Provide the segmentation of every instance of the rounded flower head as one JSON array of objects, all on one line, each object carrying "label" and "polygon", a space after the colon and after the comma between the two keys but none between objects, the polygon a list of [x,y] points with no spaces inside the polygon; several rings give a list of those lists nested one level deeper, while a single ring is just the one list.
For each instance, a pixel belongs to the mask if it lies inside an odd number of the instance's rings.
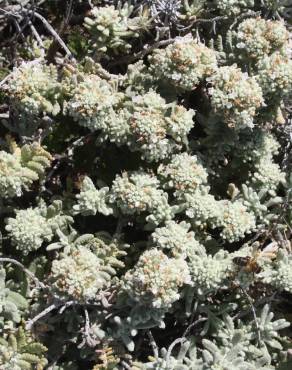
[{"label": "rounded flower head", "polygon": [[230,242],[234,242],[239,240],[249,233],[255,230],[256,226],[256,220],[254,215],[252,212],[248,212],[246,207],[239,201],[232,202],[223,200],[218,202],[221,209],[221,216],[218,222],[218,226],[223,228],[220,236]]},{"label": "rounded flower head", "polygon": [[281,100],[284,97],[291,93],[292,85],[292,60],[288,57],[283,55],[279,53],[275,53],[270,56],[267,56],[260,60],[257,66],[258,71],[257,80],[262,89],[264,94],[268,100],[277,101]]},{"label": "rounded flower head", "polygon": [[32,95],[38,93],[49,94],[50,90],[54,88],[57,78],[57,71],[55,66],[51,65],[48,66],[37,63],[23,63],[19,68],[15,68],[9,80],[9,91],[11,95],[16,98],[21,99],[28,95]]},{"label": "rounded flower head", "polygon": [[183,259],[169,258],[161,251],[154,248],[143,253],[139,259],[134,269],[127,272],[124,278],[124,290],[128,293],[129,297],[140,304],[144,304],[159,309],[169,309],[174,302],[180,298],[179,290],[183,285],[189,283],[190,279],[189,274],[188,267],[186,263]]},{"label": "rounded flower head", "polygon": [[240,54],[244,55],[248,58],[256,59],[257,60],[265,56],[269,55],[278,50],[282,51],[287,45],[288,38],[289,34],[283,22],[267,20],[260,18],[251,18],[245,20],[240,24],[236,33],[236,46]]},{"label": "rounded flower head", "polygon": [[191,253],[189,256],[189,260],[188,265],[190,270],[191,278],[192,283],[197,292],[201,295],[216,291],[216,290],[224,288],[228,275],[232,268],[232,261],[228,253],[224,251],[221,251],[213,256],[202,253],[201,254]]},{"label": "rounded flower head", "polygon": [[192,225],[199,228],[205,227],[208,225],[214,228],[217,224],[219,217],[220,219],[220,214],[221,210],[218,203],[214,197],[214,196],[204,191],[198,191],[191,194],[186,194],[185,196],[187,204],[186,215],[188,217],[191,219]]},{"label": "rounded flower head", "polygon": [[251,181],[253,185],[259,189],[264,189],[268,190],[273,191],[277,189],[280,183],[284,184],[286,180],[286,176],[284,172],[282,172],[278,164],[274,162],[271,157],[262,157],[255,165],[255,171],[251,175]]},{"label": "rounded flower head", "polygon": [[129,215],[145,213],[150,215],[146,217],[146,220],[155,224],[158,224],[173,217],[173,213],[171,208],[168,203],[168,195],[162,190],[158,188],[159,182],[156,177],[141,171],[137,171],[129,174],[125,173],[121,176],[117,175],[113,183],[109,196],[109,201],[117,206],[123,214]]},{"label": "rounded flower head", "polygon": [[283,290],[292,293],[292,260],[291,255],[281,250],[278,253],[277,259],[272,265],[270,264],[263,266],[263,271],[260,272],[259,276],[263,281],[264,283],[269,284],[281,291]]},{"label": "rounded flower head", "polygon": [[165,99],[160,96],[159,94],[152,90],[151,90],[146,93],[142,95],[137,95],[132,98],[132,100],[133,108],[138,111],[142,111],[147,109],[149,111],[159,111],[165,109],[166,105]]},{"label": "rounded flower head", "polygon": [[200,244],[195,238],[194,232],[189,231],[191,225],[184,221],[177,223],[173,221],[167,221],[164,227],[156,228],[152,234],[151,239],[157,248],[165,250],[169,250],[172,256],[185,258],[189,250],[199,250],[203,248]]},{"label": "rounded flower head", "polygon": [[235,153],[236,156],[240,158],[243,162],[252,164],[257,162],[263,158],[271,158],[278,153],[280,147],[279,143],[273,135],[269,132],[257,129],[254,129],[253,131],[241,136],[237,147]]},{"label": "rounded flower head", "polygon": [[125,101],[122,108],[114,112],[110,112],[102,129],[102,140],[108,139],[118,145],[127,145],[131,150],[140,152],[142,158],[150,162],[156,162],[170,156],[172,152],[177,152],[187,140],[187,136],[194,124],[193,120],[194,112],[191,108],[188,110],[184,107],[175,103],[167,104],[165,100],[159,94],[152,90],[144,94],[132,96],[131,99]]},{"label": "rounded flower head", "polygon": [[264,105],[264,102],[261,88],[254,77],[250,77],[234,65],[232,66],[226,66],[219,68],[215,74],[208,79],[211,86],[209,90],[211,98],[211,104],[215,112],[219,115],[223,117],[227,124],[237,130],[238,130],[248,127],[253,127],[253,121],[258,109]]},{"label": "rounded flower head", "polygon": [[88,75],[83,77],[83,81],[79,83],[73,92],[71,99],[67,102],[65,110],[70,116],[82,126],[86,127],[93,131],[104,128],[106,125],[106,121],[113,105],[115,105],[119,100],[118,94],[116,93],[108,82],[95,75]]},{"label": "rounded flower head", "polygon": [[187,193],[191,193],[197,190],[201,186],[207,184],[207,178],[208,174],[204,167],[202,166],[201,162],[197,156],[191,156],[186,153],[182,153],[173,156],[169,164],[161,164],[158,168],[158,173],[162,179],[165,183],[166,188],[174,189],[176,197],[183,197]]},{"label": "rounded flower head", "polygon": [[38,176],[34,172],[27,168],[22,167],[20,160],[16,155],[11,154],[4,151],[0,151],[0,195],[3,197],[17,197],[21,196],[24,188],[25,188],[34,181],[38,179]]},{"label": "rounded flower head", "polygon": [[173,151],[175,147],[175,143],[170,143],[166,137],[167,133],[167,123],[162,113],[158,111],[138,111],[133,114],[130,119],[130,130],[134,140],[133,146],[137,146],[139,150],[143,151],[143,157],[147,158],[150,160],[154,160],[166,158]]},{"label": "rounded flower head", "polygon": [[53,233],[51,228],[47,222],[46,218],[41,214],[41,209],[37,208],[29,208],[29,209],[17,211],[16,218],[9,218],[7,221],[6,229],[9,233],[11,237],[13,244],[17,246],[15,247],[19,250],[25,255],[34,250],[36,250],[41,247],[42,243],[45,241],[49,241],[53,238]]},{"label": "rounded flower head", "polygon": [[57,79],[57,70],[55,66],[51,65],[46,65],[34,62],[23,62],[19,68],[15,68],[4,87],[7,93],[16,103],[24,111],[29,114],[37,114],[41,112],[56,114],[61,110],[57,100],[60,93],[60,84]]},{"label": "rounded flower head", "polygon": [[27,255],[29,252],[34,251],[40,248],[44,242],[51,241],[56,230],[64,230],[74,221],[71,217],[62,213],[62,201],[54,200],[51,205],[47,207],[44,202],[40,202],[39,206],[35,208],[29,208],[22,210],[16,211],[16,217],[6,219],[6,230],[8,232],[12,242],[23,255]]},{"label": "rounded flower head", "polygon": [[141,172],[136,172],[128,175],[126,172],[121,176],[117,176],[113,183],[110,196],[110,200],[116,203],[119,208],[126,214],[131,214],[145,212],[152,203],[152,199],[157,195],[159,182],[157,178],[152,176],[149,174]]},{"label": "rounded flower head", "polygon": [[134,96],[129,104],[128,110],[130,114],[128,120],[129,126],[128,137],[128,141],[131,149],[142,152],[142,157],[150,161],[157,161],[168,157],[174,151],[178,151],[194,124],[193,120],[194,112],[174,103],[170,104],[166,104],[165,100],[158,94],[152,90],[143,95]]},{"label": "rounded flower head", "polygon": [[102,289],[107,287],[107,284],[110,278],[110,275],[102,265],[101,260],[87,248],[80,246],[69,255],[64,257],[59,260],[53,260],[50,279],[54,290],[60,297],[69,297],[81,301],[86,301],[95,298],[98,292]]},{"label": "rounded flower head", "polygon": [[197,42],[192,37],[186,37],[184,38],[179,38],[172,44],[163,49],[157,49],[150,58],[152,72],[159,78],[166,79],[174,86],[180,89],[187,90],[192,90],[196,88],[202,80],[211,75],[217,68],[216,54],[214,50],[208,48],[204,45]]},{"label": "rounded flower head", "polygon": [[222,14],[225,14],[229,16],[239,15],[239,14],[248,9],[254,7],[254,0],[215,0],[215,4]]}]

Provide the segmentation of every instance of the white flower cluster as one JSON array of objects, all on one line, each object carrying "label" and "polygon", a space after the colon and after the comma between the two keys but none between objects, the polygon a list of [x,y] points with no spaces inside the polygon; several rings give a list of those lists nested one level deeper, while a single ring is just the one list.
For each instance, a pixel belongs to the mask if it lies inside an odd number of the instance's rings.
[{"label": "white flower cluster", "polygon": [[6,221],[7,224],[5,228],[8,232],[12,242],[21,253],[25,255],[40,248],[44,242],[48,242],[51,241],[57,229],[63,230],[66,229],[69,224],[73,223],[73,219],[69,216],[62,214],[62,205],[60,201],[55,201],[48,207],[42,202],[39,207],[16,211],[16,218],[8,218]]},{"label": "white flower cluster", "polygon": [[274,162],[272,157],[267,156],[260,159],[255,165],[255,171],[251,175],[251,182],[253,186],[257,189],[266,189],[271,191],[275,191],[278,187],[280,183],[284,184],[286,181],[286,173],[282,172],[278,164]]},{"label": "white flower cluster", "polygon": [[[44,348],[29,340],[24,342],[25,332],[13,336],[26,320],[26,330],[41,334],[42,341],[48,345],[48,359],[56,358],[54,370],[80,368],[106,369],[207,370],[272,370],[292,366],[286,358],[291,332],[277,333],[289,325],[281,316],[287,313],[279,302],[292,292],[292,255],[289,242],[292,217],[290,161],[290,98],[292,87],[291,37],[287,25],[290,8],[284,9],[286,0],[79,0],[72,3],[73,17],[61,41],[45,21],[54,19],[56,28],[63,17],[53,17],[52,7],[39,4],[39,12],[29,7],[30,0],[4,0],[0,26],[9,40],[15,28],[8,23],[18,19],[27,39],[15,38],[11,54],[0,36],[0,79],[4,88],[0,92],[0,131],[6,142],[0,138],[0,213],[3,217],[0,235],[0,266],[0,352],[0,369],[29,370],[45,368]],[[262,302],[272,293],[278,294],[280,311],[273,315]],[[31,283],[27,284],[25,275],[12,272],[19,264],[33,273]],[[38,44],[41,57],[12,69],[20,61],[35,58],[34,44]],[[53,331],[63,344],[56,349]],[[10,2],[19,4],[10,11]]]},{"label": "white flower cluster", "polygon": [[292,294],[292,261],[291,254],[289,254],[285,251],[281,250],[278,253],[277,259],[272,265],[268,264],[263,266],[263,271],[258,275],[264,283],[269,284],[278,289],[286,291]]},{"label": "white flower cluster", "polygon": [[216,7],[219,9],[221,13],[230,16],[238,15],[242,12],[254,6],[254,0],[215,0]]},{"label": "white flower cluster", "polygon": [[211,104],[215,112],[225,120],[229,127],[234,127],[235,130],[240,130],[247,127],[252,128],[254,125],[254,119],[257,113],[257,110],[263,106],[264,102],[261,88],[254,77],[250,77],[234,65],[218,68],[216,73],[213,74],[208,80],[211,86],[209,89]]},{"label": "white flower cluster", "polygon": [[50,279],[54,292],[61,298],[69,297],[80,301],[87,301],[96,298],[98,292],[107,287],[111,276],[98,257],[86,247],[79,246],[68,255],[58,260],[54,260],[52,264]]},{"label": "white flower cluster", "polygon": [[156,77],[167,81],[175,87],[186,91],[195,89],[204,79],[212,74],[216,70],[217,66],[216,54],[215,51],[196,41],[191,37],[186,37],[182,38],[177,38],[174,43],[168,46],[164,49],[159,49],[154,51],[153,55],[149,57],[150,63],[150,70]]},{"label": "white flower cluster", "polygon": [[[108,140],[118,146],[127,145],[131,147],[132,141],[132,137],[130,133],[130,128],[129,121],[130,123],[131,114],[128,109],[120,109],[116,111],[110,111],[101,133],[100,137],[100,141],[104,141]],[[134,145],[136,140],[133,140]],[[138,143],[135,144],[138,145]]]},{"label": "white flower cluster", "polygon": [[23,62],[19,67],[14,69],[10,77],[4,86],[4,88],[10,98],[13,99],[14,103],[22,111],[30,115],[36,115],[43,113],[55,115],[59,113],[61,109],[58,101],[61,93],[61,85],[58,81],[57,70],[54,65],[47,65],[34,62]]},{"label": "white flower cluster", "polygon": [[271,158],[279,152],[280,145],[273,134],[267,131],[255,128],[253,131],[241,136],[235,150],[235,155],[239,158],[245,163],[253,165],[263,158],[269,157]]},{"label": "white flower cluster", "polygon": [[118,9],[111,5],[102,7],[103,6],[94,7],[90,12],[89,16],[84,18],[84,26],[87,28],[91,35],[92,44],[96,50],[103,53],[108,50],[128,52],[132,46],[127,40],[133,38],[138,37],[143,30],[147,29],[148,25],[148,16],[145,14],[139,14],[135,17],[131,17],[133,7],[126,4]]},{"label": "white flower cluster", "polygon": [[140,257],[134,269],[127,272],[124,278],[124,285],[123,289],[126,291],[130,298],[139,304],[143,304],[152,308],[167,310],[171,307],[172,304],[180,298],[179,289],[184,285],[190,283],[190,278],[187,264],[182,258],[169,258],[161,251],[157,249],[152,249],[144,252]]},{"label": "white flower cluster", "polygon": [[218,222],[218,226],[223,229],[220,235],[224,239],[230,242],[238,241],[246,235],[252,232],[256,229],[256,217],[252,212],[248,212],[247,206],[243,205],[242,201],[236,201],[232,202],[227,200],[222,200],[224,201],[219,201],[218,205],[221,210],[220,215]]},{"label": "white flower cluster", "polygon": [[220,217],[222,210],[219,206],[219,202],[215,198],[215,197],[209,193],[208,187],[201,192],[200,191],[190,194],[185,195],[187,206],[186,212],[186,216],[190,218],[193,226],[197,228],[205,228],[208,226],[215,228]]},{"label": "white flower cluster", "polygon": [[151,237],[151,241],[157,248],[165,251],[169,251],[173,257],[181,257],[186,258],[186,257],[190,251],[199,251],[205,248],[195,239],[195,235],[193,231],[190,231],[191,225],[184,221],[177,223],[174,221],[167,221],[163,227],[156,228]]},{"label": "white flower cluster", "polygon": [[101,130],[100,141],[109,140],[117,145],[126,145],[133,151],[139,151],[144,159],[151,161],[157,161],[166,158],[174,151],[180,150],[185,142],[188,134],[194,124],[193,120],[194,112],[174,103],[172,104],[166,104],[165,100],[157,93],[151,90],[143,95],[132,96],[130,99],[123,95],[124,101],[121,108],[114,110],[117,103],[121,101],[122,94],[115,92],[110,84],[106,81],[94,75],[84,76],[84,81],[79,84],[76,88],[71,99],[66,103],[66,112],[75,119],[79,124],[92,130]]},{"label": "white flower cluster", "polygon": [[76,195],[77,200],[78,200],[77,204],[73,206],[74,213],[80,213],[85,216],[88,215],[94,215],[97,213],[101,213],[107,216],[113,213],[113,210],[108,205],[106,201],[108,196],[109,191],[109,187],[104,187],[98,190],[96,188],[90,178],[86,176],[83,180],[80,193]]},{"label": "white flower cluster", "polygon": [[103,129],[107,124],[107,119],[113,106],[119,102],[119,95],[114,90],[112,86],[107,81],[102,79],[96,75],[90,74],[82,76],[82,81],[73,89],[72,96],[65,105],[65,112],[81,125],[88,128],[92,131]]},{"label": "white flower cluster", "polygon": [[8,153],[4,151],[0,151],[0,193],[2,197],[8,197],[21,196],[23,189],[25,189],[34,181],[38,179],[38,175],[29,169],[22,167],[19,158],[15,155]]},{"label": "white flower cluster", "polygon": [[12,147],[13,153],[8,153],[5,151],[0,151],[0,196],[7,198],[10,197],[20,197],[23,193],[24,190],[29,190],[30,185],[44,174],[46,168],[50,165],[52,158],[50,154],[37,144],[25,145],[21,148],[17,147],[13,142]]},{"label": "white flower cluster", "polygon": [[202,295],[207,294],[211,292],[213,293],[219,289],[226,287],[227,279],[229,274],[232,270],[232,261],[228,252],[224,251],[220,251],[213,256],[205,253],[190,253],[189,256],[188,266],[190,271],[192,284],[195,289],[197,294]]},{"label": "white flower cluster", "polygon": [[50,241],[53,237],[53,233],[51,228],[46,219],[42,214],[42,210],[39,208],[28,208],[28,209],[17,211],[15,218],[9,218],[7,221],[6,230],[10,235],[12,241],[16,246],[17,249],[21,251],[21,253],[25,255],[32,251],[40,248],[44,241]]},{"label": "white flower cluster", "polygon": [[175,189],[174,195],[178,198],[183,198],[186,193],[192,193],[199,189],[203,186],[207,186],[207,179],[208,175],[206,170],[203,166],[200,159],[196,156],[192,156],[187,153],[182,153],[173,156],[171,160],[168,164],[160,164],[158,168],[158,174],[162,180],[166,189]]},{"label": "white flower cluster", "polygon": [[109,196],[109,202],[113,204],[125,215],[134,215],[147,214],[146,221],[151,224],[157,225],[165,221],[172,219],[173,215],[172,207],[168,203],[168,195],[163,190],[159,189],[159,182],[156,177],[145,172],[139,171],[128,173],[124,172],[122,176],[117,175],[112,185]]},{"label": "white flower cluster", "polygon": [[214,196],[205,191],[203,192],[196,192],[190,195],[186,195],[186,214],[191,220],[192,225],[196,228],[201,229],[208,227],[214,229],[218,228],[221,229],[220,237],[229,242],[233,242],[239,240],[256,229],[256,218],[254,214],[248,210],[241,200],[234,201],[234,202],[227,200],[221,200],[217,201]]},{"label": "white flower cluster", "polygon": [[273,53],[276,51],[286,52],[289,34],[283,22],[279,21],[266,20],[259,17],[257,18],[252,18],[244,20],[239,26],[235,34],[236,40],[236,46],[238,53],[251,60],[258,60]]},{"label": "white flower cluster", "polygon": [[141,152],[141,156],[148,161],[157,161],[168,157],[174,151],[180,150],[185,142],[188,134],[194,124],[193,119],[194,111],[185,109],[184,107],[176,104],[166,104],[165,100],[157,93],[151,90],[143,95],[134,96],[131,100],[125,103],[125,107],[116,113],[116,115],[109,117],[109,121],[104,130],[105,137],[118,144],[127,144],[131,150]]},{"label": "white flower cluster", "polygon": [[176,149],[180,149],[183,140],[194,124],[192,119],[194,114],[192,110],[187,111],[184,107],[176,105],[171,109],[157,93],[153,92],[149,92],[142,96],[137,96],[132,99],[132,108],[129,112],[129,117],[128,121],[129,127],[130,141],[132,149],[141,151],[143,157],[151,161],[157,161],[167,157]]},{"label": "white flower cluster", "polygon": [[257,65],[257,80],[262,89],[264,95],[268,101],[277,102],[291,94],[292,84],[292,61],[289,57],[278,52],[276,52],[270,56],[266,56],[259,61]]},{"label": "white flower cluster", "polygon": [[270,133],[259,130],[254,130],[252,136],[243,137],[239,143],[236,154],[243,162],[249,164],[250,171],[249,172],[249,178],[248,183],[257,190],[261,190],[266,189],[266,190],[275,191],[280,183],[286,183],[285,175],[281,170],[278,164],[274,161],[273,157],[279,152],[280,145],[274,136]]}]

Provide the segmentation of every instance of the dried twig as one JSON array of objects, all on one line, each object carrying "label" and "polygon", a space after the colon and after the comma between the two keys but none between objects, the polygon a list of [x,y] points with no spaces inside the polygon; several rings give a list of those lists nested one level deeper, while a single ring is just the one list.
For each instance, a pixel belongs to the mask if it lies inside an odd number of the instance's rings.
[{"label": "dried twig", "polygon": [[84,308],[85,318],[85,322],[84,333],[86,342],[89,347],[94,347],[98,344],[97,343],[95,339],[91,337],[90,332],[90,323],[89,316],[88,312],[86,308]]},{"label": "dried twig", "polygon": [[5,84],[10,77],[11,77],[12,73],[9,73],[5,78],[0,81],[0,87]]},{"label": "dried twig", "polygon": [[29,21],[29,25],[32,31],[32,32],[34,35],[41,48],[44,49],[44,45],[42,40],[36,29],[30,20]]},{"label": "dried twig", "polygon": [[2,258],[1,256],[0,261],[0,263],[3,262],[11,263],[16,265],[22,269],[35,283],[38,288],[46,289],[46,285],[41,282],[37,277],[22,264],[16,260],[11,258]]},{"label": "dried twig", "polygon": [[230,27],[230,30],[232,30],[236,24],[245,18],[252,17],[257,17],[261,15],[261,12],[259,11],[255,12],[257,11],[248,11],[235,18],[235,20]]},{"label": "dried twig", "polygon": [[[268,303],[274,302],[278,300],[276,298],[277,292],[276,292],[271,295],[272,296],[266,297],[264,297],[260,299],[255,303],[253,305],[255,308],[263,304]],[[250,308],[243,311],[238,312],[237,314],[232,317],[233,322],[234,321],[240,319],[249,314],[250,314]]]},{"label": "dried twig", "polygon": [[44,310],[42,311],[37,315],[33,318],[29,320],[26,324],[26,328],[27,330],[31,330],[34,324],[40,319],[45,316],[49,313],[55,309],[57,309],[62,304],[58,304],[60,305],[54,303],[49,306]]},{"label": "dried twig", "polygon": [[159,352],[158,347],[154,338],[151,331],[149,330],[147,330],[147,334],[149,338],[150,344],[152,348],[153,352],[155,358],[158,359],[159,355]]},{"label": "dried twig", "polygon": [[46,19],[41,15],[37,12],[33,11],[26,11],[28,10],[24,11],[24,14],[28,14],[33,16],[39,19],[47,29],[54,37],[56,40],[65,51],[67,56],[71,59],[74,59],[72,53],[65,43],[54,29]]},{"label": "dried twig", "polygon": [[240,288],[243,293],[247,299],[248,301],[253,315],[254,321],[256,328],[258,340],[258,344],[261,345],[261,336],[260,331],[256,314],[255,308],[254,306],[251,298],[244,288],[240,286]]},{"label": "dried twig", "polygon": [[38,314],[27,322],[26,327],[29,331],[30,330],[36,322],[40,319],[45,316],[52,311],[56,309],[59,309],[58,313],[61,314],[65,311],[68,307],[76,305],[80,305],[80,302],[71,300],[73,301],[68,301],[64,303],[64,301],[58,302],[58,301],[52,304]]},{"label": "dried twig", "polygon": [[79,302],[75,301],[69,301],[65,303],[59,310],[59,314],[62,314],[68,307],[79,304]]},{"label": "dried twig", "polygon": [[181,344],[185,342],[186,340],[186,338],[182,337],[180,338],[178,338],[172,342],[168,349],[166,356],[166,368],[169,368],[169,363],[171,354],[173,349],[177,344],[181,343]]},{"label": "dried twig", "polygon": [[197,325],[202,322],[204,322],[208,320],[208,318],[204,317],[202,317],[197,320],[191,323],[186,329],[183,334],[183,337],[186,337],[189,333],[191,329]]},{"label": "dried twig", "polygon": [[123,360],[122,362],[121,360],[121,364],[125,369],[130,370],[132,369],[130,365],[128,364]]}]

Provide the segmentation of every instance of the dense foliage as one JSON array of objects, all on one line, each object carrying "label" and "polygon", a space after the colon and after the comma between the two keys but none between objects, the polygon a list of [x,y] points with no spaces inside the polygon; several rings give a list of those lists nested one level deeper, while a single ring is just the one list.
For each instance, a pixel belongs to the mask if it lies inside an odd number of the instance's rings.
[{"label": "dense foliage", "polygon": [[139,0],[126,1],[93,0],[0,0],[0,232],[0,369],[7,370],[99,370],[216,370],[287,370],[292,368],[291,310],[292,306],[292,154],[292,21],[292,3],[288,0]]}]

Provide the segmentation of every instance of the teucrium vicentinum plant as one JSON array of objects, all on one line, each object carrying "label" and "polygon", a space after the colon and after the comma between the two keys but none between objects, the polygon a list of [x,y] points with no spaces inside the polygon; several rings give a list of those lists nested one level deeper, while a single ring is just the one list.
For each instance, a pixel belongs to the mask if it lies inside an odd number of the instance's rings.
[{"label": "teucrium vicentinum plant", "polygon": [[212,2],[201,0],[144,0],[120,1],[74,1],[67,5],[46,1],[35,6],[34,2],[4,1],[0,22],[0,120],[0,233],[0,368],[17,370],[50,369],[74,370],[83,368],[97,370],[151,369],[180,370],[275,370],[289,364],[289,342],[291,338],[289,301],[292,293],[291,208],[291,103],[292,79],[290,7],[287,1],[217,0]]}]

